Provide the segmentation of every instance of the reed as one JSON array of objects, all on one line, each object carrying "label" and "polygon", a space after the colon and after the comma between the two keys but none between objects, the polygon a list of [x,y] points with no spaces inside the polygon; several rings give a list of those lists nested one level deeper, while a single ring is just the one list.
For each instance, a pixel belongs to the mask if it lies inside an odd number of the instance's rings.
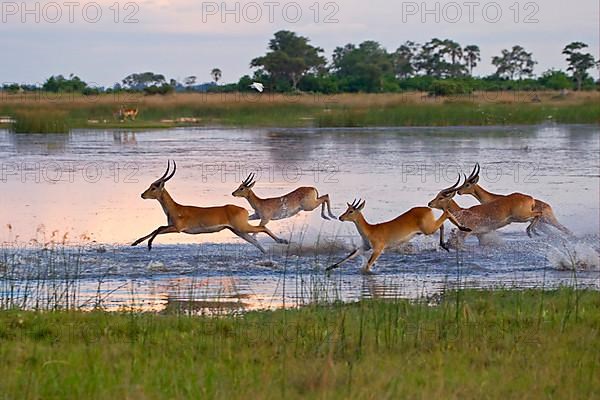
[{"label": "reed", "polygon": [[36,109],[20,109],[14,113],[15,122],[11,128],[17,133],[68,133],[72,125],[72,121],[67,112],[60,110],[54,110],[42,108]]},{"label": "reed", "polygon": [[529,397],[590,398],[600,391],[600,382],[597,378],[598,352],[590,351],[599,347],[600,305],[597,293],[564,288],[556,291],[476,291],[446,292],[437,305],[403,300],[375,300],[346,305],[313,306],[272,312],[252,312],[239,317],[185,317],[179,314],[79,312],[31,312],[12,310],[0,312],[0,351],[2,355],[0,389],[6,398],[228,398],[371,398],[375,395],[391,398],[502,398]]},{"label": "reed", "polygon": [[[346,94],[329,96],[305,94],[296,95],[239,93],[213,94],[186,93],[163,96],[143,96],[132,94],[101,95],[94,97],[75,95],[57,97],[46,97],[39,94],[5,95],[0,102],[0,114],[17,117],[16,132],[54,132],[72,128],[116,128],[143,129],[190,125],[207,126],[217,125],[247,127],[344,127],[367,126],[446,126],[469,125],[536,124],[551,121],[561,123],[600,123],[600,111],[597,106],[600,96],[599,92],[585,92],[562,95],[557,92],[478,92],[473,94],[449,97],[431,97],[418,93],[378,94]],[[140,112],[136,121],[119,121],[114,114],[122,105],[139,108]]]}]

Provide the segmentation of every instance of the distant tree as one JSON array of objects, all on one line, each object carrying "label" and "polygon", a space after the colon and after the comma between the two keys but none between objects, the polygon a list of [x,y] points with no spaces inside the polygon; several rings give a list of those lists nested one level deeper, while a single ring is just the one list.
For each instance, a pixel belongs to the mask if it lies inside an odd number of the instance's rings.
[{"label": "distant tree", "polygon": [[213,68],[211,72],[211,75],[215,84],[218,84],[218,81],[221,79],[222,75],[222,71],[218,68]]},{"label": "distant tree", "polygon": [[247,75],[243,75],[239,80],[237,84],[237,90],[241,92],[250,90],[250,85],[252,84],[254,80],[249,76]]},{"label": "distant tree", "polygon": [[419,46],[415,43],[411,41],[407,41],[402,45],[391,55],[392,59],[393,66],[396,77],[400,79],[405,79],[410,77],[415,74],[414,59],[416,55]]},{"label": "distant tree", "polygon": [[42,87],[43,90],[49,92],[82,92],[87,86],[86,82],[82,81],[79,77],[72,74],[71,73],[67,79],[62,75],[52,76],[46,80]]},{"label": "distant tree", "polygon": [[296,90],[298,83],[305,74],[309,72],[316,72],[325,67],[326,59],[320,55],[324,50],[309,44],[309,39],[305,37],[299,36],[295,33],[290,31],[283,30],[275,33],[274,38],[270,40],[269,45],[270,51],[264,56],[256,58],[251,61],[251,67],[261,68],[266,72],[273,82],[282,79],[288,81],[293,89]]},{"label": "distant tree", "polygon": [[463,57],[463,50],[459,43],[446,38],[442,43],[442,53],[450,56],[451,65],[450,74],[452,77],[456,77],[460,75],[464,72],[464,66],[460,62]]},{"label": "distant tree", "polygon": [[513,80],[516,76],[520,79],[524,76],[528,77],[533,75],[533,71],[534,65],[538,63],[532,59],[532,53],[527,52],[524,48],[518,45],[512,47],[511,51],[505,50],[507,49],[502,50],[501,56],[494,56],[492,59],[492,63],[497,69],[495,74],[499,77],[504,77]]},{"label": "distant tree", "polygon": [[540,84],[546,88],[556,90],[568,89],[572,87],[572,81],[565,72],[550,69],[544,72],[538,80]]},{"label": "distant tree", "polygon": [[463,58],[469,71],[469,75],[473,76],[473,69],[477,66],[479,61],[481,60],[480,55],[480,48],[476,45],[469,45],[464,48]]},{"label": "distant tree", "polygon": [[378,42],[372,41],[365,41],[357,47],[353,44],[349,44],[344,47],[339,47],[334,50],[332,69],[336,76],[345,81],[347,90],[354,91],[377,92],[383,91],[386,78],[394,78],[394,67],[392,62],[392,58],[382,46]]},{"label": "distant tree", "polygon": [[126,87],[132,89],[138,90],[142,90],[149,87],[158,87],[162,86],[167,83],[164,75],[160,74],[156,74],[152,72],[145,72],[143,73],[136,73],[129,75],[122,80],[122,84]]},{"label": "distant tree", "polygon": [[581,50],[588,47],[587,44],[580,42],[572,42],[563,49],[562,54],[566,55],[569,66],[567,70],[572,72],[573,79],[577,82],[577,90],[581,90],[583,81],[588,77],[587,71],[598,64],[590,53],[582,53]]},{"label": "distant tree", "polygon": [[427,75],[439,78],[450,77],[456,77],[462,75],[465,71],[465,66],[460,62],[463,55],[463,51],[460,45],[456,42],[448,39],[442,40],[434,38],[423,45],[416,57],[415,63],[416,69]]},{"label": "distant tree", "polygon": [[189,89],[196,84],[197,78],[196,76],[189,76],[185,78],[184,79],[184,85],[185,85],[187,89]]}]

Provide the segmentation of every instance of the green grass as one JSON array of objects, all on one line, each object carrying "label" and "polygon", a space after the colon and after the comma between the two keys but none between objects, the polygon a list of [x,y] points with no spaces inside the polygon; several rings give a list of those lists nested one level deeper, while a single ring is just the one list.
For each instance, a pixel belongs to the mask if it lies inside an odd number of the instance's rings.
[{"label": "green grass", "polygon": [[21,109],[13,113],[14,118],[16,122],[12,128],[17,133],[68,133],[73,123],[72,119],[65,110],[36,109],[32,110]]},{"label": "green grass", "polygon": [[[177,94],[168,96],[133,96],[129,98],[116,98],[106,95],[95,98],[74,96],[51,100],[38,97],[8,97],[0,100],[0,114],[14,117],[17,122],[14,127],[14,131],[36,133],[66,131],[72,128],[114,128],[137,129],[165,128],[190,125],[186,122],[177,122],[182,118],[198,119],[192,125],[207,126],[267,127],[349,127],[372,126],[445,126],[472,125],[537,124],[549,121],[561,123],[600,123],[599,95],[595,92],[574,93],[569,97],[563,98],[551,92],[540,93],[542,102],[532,102],[530,93],[487,93],[451,98],[427,98],[418,93],[372,95],[364,94],[347,94],[335,96],[315,96],[306,94],[297,96],[232,94],[228,95]],[[136,107],[140,110],[137,120],[120,122],[113,116],[120,106]]]},{"label": "green grass", "polygon": [[417,104],[411,104],[403,106],[390,106],[359,110],[348,108],[335,109],[327,113],[318,114],[317,125],[323,127],[330,127],[349,126],[353,127],[374,126],[481,126],[517,124],[537,124],[545,122],[570,123],[600,123],[600,107],[596,104],[574,104],[559,106],[553,105],[547,106],[528,104],[492,104],[449,103],[426,106]]},{"label": "green grass", "polygon": [[239,317],[192,317],[174,314],[141,314],[90,312],[29,312],[14,310],[0,312],[0,392],[3,398],[117,399],[198,398],[239,399],[324,398],[354,399],[437,398],[536,398],[577,399],[594,398],[600,391],[600,298],[597,292],[563,289],[556,291],[465,291],[448,293],[438,306],[404,301],[365,301],[349,305],[317,306],[285,311],[249,313]]}]

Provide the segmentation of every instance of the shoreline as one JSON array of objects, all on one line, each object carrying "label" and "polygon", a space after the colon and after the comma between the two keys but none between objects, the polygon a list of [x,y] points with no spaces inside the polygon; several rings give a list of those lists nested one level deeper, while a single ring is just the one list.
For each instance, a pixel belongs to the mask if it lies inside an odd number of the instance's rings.
[{"label": "shoreline", "polygon": [[[288,128],[419,127],[535,125],[549,122],[563,124],[600,124],[600,92],[578,92],[563,96],[556,92],[542,92],[537,94],[538,101],[531,101],[532,93],[524,92],[484,92],[460,96],[428,98],[417,92],[394,94],[349,94],[329,96],[318,96],[307,94],[292,96],[268,94],[266,99],[245,94],[178,94],[162,96],[139,96],[128,99],[120,99],[110,95],[102,95],[92,100],[83,96],[54,99],[44,99],[17,95],[4,97],[0,103],[0,114],[17,122],[1,125],[22,133],[63,133],[73,129],[115,129],[138,130],[170,129],[181,127],[210,127],[269,128],[273,127]],[[123,103],[139,109],[137,120],[117,121],[114,114]]]}]

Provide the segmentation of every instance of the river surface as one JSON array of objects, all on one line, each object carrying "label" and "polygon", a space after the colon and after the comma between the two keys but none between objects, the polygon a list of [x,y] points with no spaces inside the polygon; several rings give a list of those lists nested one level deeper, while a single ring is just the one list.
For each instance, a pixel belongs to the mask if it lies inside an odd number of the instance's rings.
[{"label": "river surface", "polygon": [[[600,289],[598,243],[600,228],[600,126],[547,126],[523,127],[387,128],[375,129],[217,129],[195,128],[145,132],[107,131],[76,131],[63,135],[14,134],[0,130],[0,299],[39,307],[63,304],[114,308],[133,306],[143,309],[160,310],[167,306],[195,308],[200,311],[222,308],[236,310],[277,307],[335,300],[350,301],[365,297],[427,297],[454,287],[551,287],[573,284]],[[366,199],[365,216],[370,223],[388,221],[413,207],[425,205],[442,189],[455,183],[458,172],[468,174],[476,161],[482,165],[480,185],[495,193],[525,192],[551,204],[560,221],[576,235],[568,239],[554,232],[529,239],[524,224],[513,224],[487,239],[485,247],[470,239],[464,251],[447,253],[437,247],[437,237],[416,237],[409,246],[385,253],[376,263],[373,276],[362,276],[359,271],[364,259],[357,258],[328,276],[322,270],[361,243],[353,224],[321,220],[319,210],[268,224],[275,233],[292,241],[290,246],[275,244],[266,236],[258,238],[269,254],[265,255],[227,231],[204,235],[169,234],[157,237],[153,251],[128,245],[166,222],[160,205],[154,200],[142,200],[139,194],[164,173],[169,159],[177,161],[177,172],[166,188],[177,202],[201,206],[232,204],[250,208],[244,199],[235,198],[230,194],[250,172],[257,172],[256,193],[262,197],[279,196],[299,186],[310,185],[331,196],[334,214],[339,215],[354,198]],[[477,204],[474,198],[460,197],[458,201],[463,208]]]}]

